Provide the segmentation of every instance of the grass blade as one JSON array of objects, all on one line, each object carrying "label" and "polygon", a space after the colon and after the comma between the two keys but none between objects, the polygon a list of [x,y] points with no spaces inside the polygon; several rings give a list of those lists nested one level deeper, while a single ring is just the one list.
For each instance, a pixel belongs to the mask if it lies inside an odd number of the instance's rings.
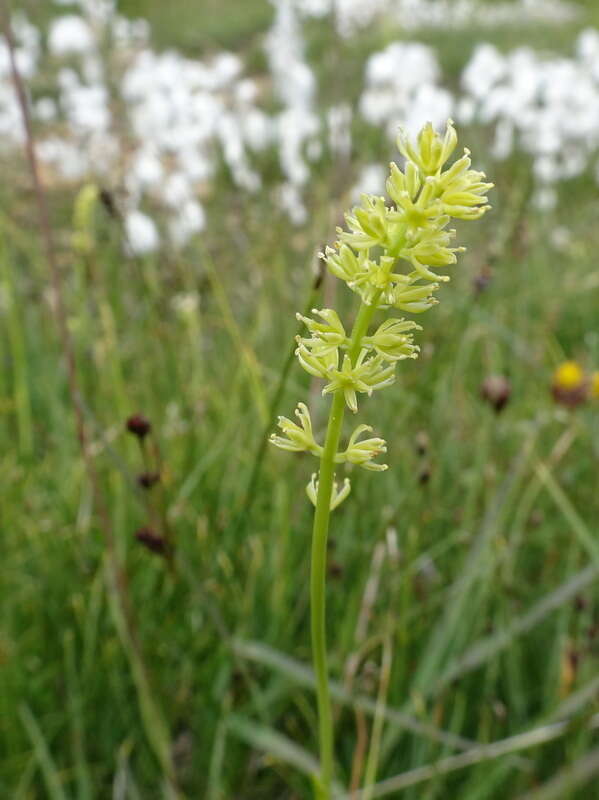
[{"label": "grass blade", "polygon": [[313,779],[317,777],[319,772],[319,765],[317,759],[301,747],[287,737],[271,728],[257,724],[236,714],[232,714],[228,719],[228,727],[230,732],[254,748],[261,750],[288,764]]},{"label": "grass blade", "polygon": [[599,773],[599,746],[573,763],[563,768],[551,779],[541,786],[523,796],[518,800],[562,800],[567,797],[571,797],[574,790],[582,786]]},{"label": "grass blade", "polygon": [[[531,730],[487,745],[479,745],[469,750],[411,770],[376,784],[370,791],[370,797],[377,798],[389,796],[409,787],[448,773],[483,762],[489,761],[552,741],[567,733],[570,728],[570,721],[562,721]],[[599,713],[590,719],[589,729],[599,728]],[[364,800],[366,796],[363,791],[353,796],[351,800]],[[341,800],[350,800],[348,797]]]},{"label": "grass blade", "polygon": [[22,705],[19,709],[19,715],[32,743],[35,755],[43,776],[49,800],[67,800],[67,796],[62,787],[62,783],[59,777],[59,773],[48,748],[46,740],[35,718],[27,705]]},{"label": "grass blade", "polygon": [[[313,671],[306,665],[281,653],[266,645],[252,641],[234,640],[233,647],[235,652],[246,659],[257,662],[276,670],[295,683],[311,689],[315,689],[315,679]],[[449,733],[431,724],[420,720],[407,713],[386,706],[379,712],[389,724],[441,743],[458,750],[468,750],[475,742],[457,735]],[[362,695],[354,695],[349,692],[338,682],[330,681],[331,696],[339,703],[360,709],[372,716],[377,713],[377,702]]]},{"label": "grass blade", "polygon": [[475,669],[509,646],[515,638],[524,634],[540,623],[551,613],[570,600],[599,577],[599,567],[591,564],[556,589],[544,597],[527,612],[519,617],[506,628],[478,641],[461,656],[452,662],[433,685],[431,693],[435,694],[454,680]]}]

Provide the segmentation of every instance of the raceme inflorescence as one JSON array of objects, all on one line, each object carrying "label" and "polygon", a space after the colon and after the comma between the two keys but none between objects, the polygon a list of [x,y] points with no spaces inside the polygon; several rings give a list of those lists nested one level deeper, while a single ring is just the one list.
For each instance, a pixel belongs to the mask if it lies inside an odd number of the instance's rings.
[{"label": "raceme inflorescence", "polygon": [[[371,435],[372,427],[361,423],[352,433],[345,448],[339,446],[345,407],[357,413],[359,395],[369,395],[394,383],[397,365],[401,360],[417,358],[419,351],[413,335],[422,328],[416,322],[392,315],[392,309],[418,315],[435,306],[437,289],[450,278],[436,271],[454,264],[463,248],[454,246],[456,231],[449,227],[452,219],[476,220],[489,209],[486,194],[493,184],[487,182],[484,173],[472,169],[468,150],[450,166],[446,165],[457,145],[457,135],[451,120],[442,136],[428,122],[414,141],[401,130],[397,145],[406,162],[403,168],[392,162],[386,186],[390,202],[381,197],[363,194],[360,205],[346,215],[347,230],[338,229],[338,241],[322,255],[330,272],[360,297],[360,307],[350,332],[334,309],[313,310],[313,317],[297,316],[305,324],[307,335],[297,337],[296,355],[302,367],[311,375],[325,381],[323,393],[333,395],[324,443],[317,442],[307,406],[300,402],[295,412],[298,422],[279,417],[280,433],[271,435],[271,443],[285,450],[312,453],[320,460],[319,469],[307,486],[307,493],[315,508],[312,548],[311,595],[312,649],[317,682],[320,736],[320,774],[316,782],[317,796],[330,798],[333,767],[333,741],[326,654],[324,588],[326,569],[326,546],[330,512],[346,500],[351,488],[347,477],[340,486],[335,480],[335,471],[341,464],[353,464],[372,471],[382,471],[388,467],[375,459],[387,451],[384,439]],[[382,310],[388,317],[371,330],[373,316]]]},{"label": "raceme inflorescence", "polygon": [[[382,197],[363,195],[361,206],[346,215],[349,231],[338,229],[339,240],[322,255],[331,273],[345,282],[361,299],[362,307],[350,336],[334,309],[313,310],[314,318],[296,315],[307,327],[308,337],[298,337],[296,354],[301,365],[309,374],[327,381],[322,394],[342,393],[347,407],[353,412],[358,411],[357,396],[389,386],[394,382],[397,362],[407,358],[417,358],[420,349],[413,342],[413,332],[423,330],[415,321],[391,317],[382,322],[373,333],[368,334],[368,325],[375,311],[395,308],[410,313],[422,313],[437,304],[435,293],[449,277],[432,271],[453,264],[462,247],[451,247],[456,231],[447,228],[452,218],[471,220],[481,217],[489,207],[485,194],[493,185],[485,181],[484,173],[471,170],[469,150],[447,170],[443,168],[457,145],[457,136],[451,121],[442,139],[429,124],[424,126],[414,146],[402,131],[397,144],[406,161],[404,171],[392,162],[386,188],[394,204],[388,205]],[[299,423],[283,417],[278,418],[281,435],[273,434],[270,442],[285,450],[310,452],[321,458],[325,449],[315,441],[309,410],[300,402],[295,412]],[[359,439],[372,428],[361,424],[353,433],[345,450],[335,453],[334,463],[350,462],[375,472],[388,467],[373,460],[386,451],[385,442],[380,438]],[[409,272],[397,271],[403,261],[412,268]],[[309,497],[314,498],[314,478],[308,486]]]}]

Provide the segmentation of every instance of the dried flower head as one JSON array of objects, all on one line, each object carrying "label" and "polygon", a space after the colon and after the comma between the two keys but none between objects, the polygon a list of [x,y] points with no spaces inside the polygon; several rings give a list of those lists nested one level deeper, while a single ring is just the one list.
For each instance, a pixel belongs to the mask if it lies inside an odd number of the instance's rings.
[{"label": "dried flower head", "polygon": [[500,413],[506,406],[511,396],[511,383],[505,376],[499,375],[490,375],[482,382],[480,390],[481,397],[494,409],[496,413]]},{"label": "dried flower head", "polygon": [[126,429],[141,440],[142,440],[151,432],[151,423],[145,416],[140,413],[136,413],[128,418],[126,422]]},{"label": "dried flower head", "polygon": [[160,480],[160,476],[159,472],[146,471],[142,473],[137,476],[137,482],[139,486],[145,489],[150,489]]},{"label": "dried flower head", "polygon": [[160,555],[166,555],[167,551],[167,546],[164,538],[149,527],[142,527],[135,532],[135,537],[137,541],[153,553]]}]

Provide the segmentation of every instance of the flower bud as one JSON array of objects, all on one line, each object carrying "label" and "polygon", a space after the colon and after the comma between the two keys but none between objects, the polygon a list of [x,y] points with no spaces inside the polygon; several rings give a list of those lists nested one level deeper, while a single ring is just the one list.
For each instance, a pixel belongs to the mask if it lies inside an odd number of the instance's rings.
[{"label": "flower bud", "polygon": [[144,527],[137,530],[135,534],[136,540],[145,547],[152,552],[159,555],[165,555],[167,551],[167,546],[164,538],[148,527]]},{"label": "flower bud", "polygon": [[491,375],[486,378],[481,385],[480,392],[482,399],[491,405],[496,413],[500,413],[507,404],[511,394],[511,383],[507,378],[501,375]]},{"label": "flower bud", "polygon": [[160,479],[160,474],[157,472],[153,472],[147,471],[142,473],[137,476],[137,482],[140,487],[145,489],[149,489],[153,487]]},{"label": "flower bud", "polygon": [[126,422],[126,427],[128,431],[142,440],[151,432],[151,424],[147,418],[141,414],[137,413],[129,417]]},{"label": "flower bud", "polygon": [[400,151],[406,159],[417,165],[425,176],[432,176],[439,172],[453,152],[457,144],[457,135],[452,121],[448,120],[446,131],[443,138],[436,132],[429,121],[418,134],[416,145],[412,144],[406,132],[401,130],[399,134],[397,143]]}]

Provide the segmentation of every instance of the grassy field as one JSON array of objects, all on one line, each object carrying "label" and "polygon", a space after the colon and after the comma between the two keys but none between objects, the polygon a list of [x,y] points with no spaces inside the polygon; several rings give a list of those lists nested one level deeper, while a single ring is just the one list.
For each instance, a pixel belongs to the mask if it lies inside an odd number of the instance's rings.
[{"label": "grassy field", "polygon": [[[11,162],[0,187],[1,429],[0,796],[17,800],[33,798],[155,798],[166,796],[169,778],[189,798],[254,800],[308,798],[318,736],[309,643],[308,585],[311,514],[303,489],[315,464],[270,448],[260,457],[264,430],[308,395],[321,431],[328,405],[295,362],[281,388],[281,375],[296,332],[295,311],[333,303],[351,315],[355,299],[328,281],[313,291],[317,252],[332,239],[340,212],[347,206],[352,177],[327,164],[309,189],[309,225],[295,230],[265,196],[240,196],[224,175],[209,208],[209,231],[183,252],[138,258],[124,256],[121,226],[101,205],[96,211],[94,244],[83,256],[71,247],[72,194],[52,195],[52,221],[89,447],[88,467],[81,455],[62,349],[53,314],[54,296],[25,163]],[[332,678],[339,684],[335,696],[337,777],[346,787],[367,762],[372,724],[382,724],[378,779],[408,773],[385,796],[408,800],[599,797],[591,777],[599,768],[598,734],[589,728],[599,692],[598,403],[570,410],[555,405],[550,392],[551,373],[567,358],[599,370],[597,188],[583,178],[562,187],[558,209],[540,214],[531,207],[528,164],[515,158],[494,169],[493,212],[461,232],[470,247],[436,309],[423,320],[422,357],[401,365],[398,383],[366,405],[366,417],[388,439],[388,473],[352,473],[353,494],[333,517],[328,598]],[[271,15],[268,4],[235,0],[219,18],[217,2],[129,2],[122,9],[151,19],[159,43],[195,52],[212,47],[245,48],[261,64],[260,37]],[[133,534],[144,525],[169,534],[177,544],[173,565],[139,545]],[[506,375],[512,397],[499,415],[480,396],[480,385],[489,374]],[[463,41],[434,34],[445,68],[457,76]],[[337,51],[343,75],[360,75],[363,42]],[[125,420],[139,411],[153,424],[145,449],[125,429]],[[570,51],[573,33],[566,27],[544,33],[543,46]],[[358,131],[356,163],[384,145]],[[150,492],[138,487],[138,474],[158,470],[162,479]],[[465,130],[461,140],[484,158],[487,141]],[[309,43],[314,55],[327,49],[323,33],[315,29]],[[493,752],[483,745],[519,734],[525,737]],[[196,311],[181,310],[180,295],[197,297]],[[564,732],[553,725],[566,714],[574,719]],[[392,32],[369,33],[384,45]],[[527,41],[522,30],[508,41]],[[340,67],[324,58],[324,71]]]}]

